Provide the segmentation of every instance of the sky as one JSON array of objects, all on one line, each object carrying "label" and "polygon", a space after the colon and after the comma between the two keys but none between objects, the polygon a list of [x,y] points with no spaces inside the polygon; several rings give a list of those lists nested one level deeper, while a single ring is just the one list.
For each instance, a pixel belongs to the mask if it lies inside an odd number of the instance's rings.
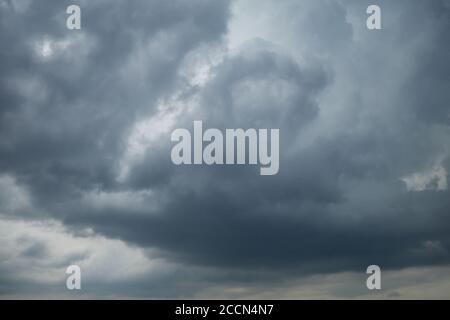
[{"label": "sky", "polygon": [[[450,2],[445,0],[285,0],[238,0],[64,1],[0,0],[0,261],[0,299],[66,298],[71,299],[125,298],[326,299],[450,299],[450,193],[447,180],[450,169]],[[280,167],[277,175],[261,176],[257,165],[174,165],[171,160],[171,132],[177,128],[191,128],[196,119],[209,128],[280,128]],[[67,291],[65,268],[74,264],[82,268],[82,290]],[[368,291],[366,267],[377,264],[382,269],[382,290]],[[373,3],[381,6],[382,30],[368,30],[366,8]],[[66,8],[73,3],[81,7],[81,30],[68,30]]]}]

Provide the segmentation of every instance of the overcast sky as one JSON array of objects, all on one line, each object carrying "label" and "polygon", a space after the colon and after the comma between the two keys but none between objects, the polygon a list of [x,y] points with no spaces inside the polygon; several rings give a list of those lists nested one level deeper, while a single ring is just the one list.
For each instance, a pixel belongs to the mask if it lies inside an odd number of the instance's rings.
[{"label": "overcast sky", "polygon": [[[450,193],[447,182],[450,165],[450,2],[445,0],[363,0],[242,0],[62,1],[0,0],[0,298],[9,298],[357,298],[450,298]],[[201,120],[207,128],[280,128],[280,170],[276,176],[259,176],[259,166],[175,166],[170,159],[172,130],[192,127],[193,120]],[[65,290],[65,269],[75,263],[82,269],[82,291]],[[382,268],[382,291],[367,291],[365,269],[374,263]],[[66,29],[66,7],[72,3],[81,6],[82,30]],[[366,8],[377,3],[382,9],[382,30],[366,29]]]}]

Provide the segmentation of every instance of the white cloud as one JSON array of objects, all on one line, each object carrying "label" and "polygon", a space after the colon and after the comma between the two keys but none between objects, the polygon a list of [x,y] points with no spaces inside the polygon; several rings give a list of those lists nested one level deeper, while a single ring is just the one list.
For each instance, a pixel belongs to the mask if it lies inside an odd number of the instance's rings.
[{"label": "white cloud", "polygon": [[65,271],[70,264],[76,264],[81,267],[83,284],[88,288],[90,283],[102,284],[119,283],[123,281],[131,281],[145,275],[151,275],[169,272],[173,269],[170,264],[158,258],[149,258],[149,252],[135,247],[131,247],[119,240],[109,239],[93,234],[91,230],[85,230],[82,237],[69,233],[61,223],[54,221],[19,221],[0,218],[0,241],[2,245],[0,249],[0,270],[10,281],[34,283],[44,286],[57,285],[64,289],[66,276]]},{"label": "white cloud", "polygon": [[444,191],[448,189],[447,180],[447,172],[445,168],[441,165],[437,165],[423,171],[414,173],[404,177],[400,179],[405,182],[408,191],[423,191],[427,190]]}]

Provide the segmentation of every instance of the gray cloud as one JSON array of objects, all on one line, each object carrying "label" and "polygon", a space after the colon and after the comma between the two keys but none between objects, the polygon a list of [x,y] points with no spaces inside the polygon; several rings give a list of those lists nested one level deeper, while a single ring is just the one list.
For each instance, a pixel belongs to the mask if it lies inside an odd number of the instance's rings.
[{"label": "gray cloud", "polygon": [[[65,30],[65,3],[47,1],[42,3],[2,1],[0,41],[10,47],[0,52],[0,189],[0,211],[3,219],[30,221],[55,220],[63,223],[67,237],[101,236],[145,252],[148,260],[160,259],[185,271],[174,271],[172,282],[161,272],[157,278],[140,269],[135,278],[113,280],[117,296],[196,296],[218,287],[246,285],[252,288],[275,281],[308,277],[316,273],[363,272],[368,265],[377,264],[388,269],[449,264],[449,225],[448,221],[449,191],[445,184],[449,170],[449,72],[447,34],[450,10],[445,1],[379,1],[383,11],[383,31],[368,31],[365,26],[367,1],[247,1],[230,3],[226,1],[140,1],[133,3],[81,2],[83,17],[82,31]],[[272,177],[259,176],[257,166],[174,166],[170,159],[170,130],[180,127],[191,128],[193,120],[203,120],[205,126],[220,128],[281,128],[280,173]],[[53,254],[37,239],[35,244],[20,250],[24,259],[54,258],[60,265],[59,251]],[[1,292],[7,293],[14,278],[10,266],[2,266]],[[91,254],[75,250],[72,256],[92,267]],[[91,283],[105,284],[99,275],[90,276]],[[112,285],[105,285],[104,291],[90,293],[106,296]],[[166,287],[158,294],[150,288],[158,285]]]}]

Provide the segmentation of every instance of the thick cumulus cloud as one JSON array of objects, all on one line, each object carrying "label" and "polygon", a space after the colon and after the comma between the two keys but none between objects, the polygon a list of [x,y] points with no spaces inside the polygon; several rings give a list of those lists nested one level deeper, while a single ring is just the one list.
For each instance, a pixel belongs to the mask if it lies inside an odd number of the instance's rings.
[{"label": "thick cumulus cloud", "polygon": [[[7,241],[1,256],[16,258],[0,265],[1,292],[5,295],[16,282],[23,291],[47,280],[51,287],[60,280],[55,268],[65,263],[76,262],[89,270],[89,281],[104,289],[90,293],[104,295],[113,287],[117,296],[198,296],[214,294],[221,297],[244,285],[241,296],[253,296],[270,281],[285,281],[321,273],[360,272],[373,263],[389,269],[447,264],[450,258],[448,173],[450,169],[449,90],[448,36],[450,9],[446,1],[381,1],[383,30],[369,31],[365,25],[367,2],[363,1],[196,1],[79,2],[82,8],[82,31],[70,31],[65,28],[65,2],[0,1],[0,40],[8,45],[1,50],[0,77],[0,207],[2,235]],[[259,176],[259,166],[173,166],[170,157],[172,129],[192,128],[193,120],[202,120],[205,128],[280,128],[280,172],[273,176]],[[50,234],[75,248],[73,257],[64,254],[30,221],[51,221]],[[44,279],[27,278],[27,263],[32,262],[39,273],[48,265]],[[110,259],[108,250],[114,250],[130,264],[128,281],[123,275],[128,267]],[[112,264],[109,279],[103,279],[100,271]],[[334,286],[316,296],[338,295]],[[30,238],[16,235],[30,229]],[[299,288],[291,287],[289,292],[297,297]],[[362,295],[360,288],[345,296]],[[317,289],[316,279],[305,281]],[[102,238],[98,247],[88,247]]]},{"label": "thick cumulus cloud", "polygon": [[1,123],[1,167],[3,171],[15,173],[31,187],[45,205],[57,196],[71,198],[81,190],[95,187],[108,188],[113,186],[115,162],[120,151],[124,133],[140,115],[152,112],[157,100],[170,93],[172,87],[176,85],[178,68],[186,55],[196,47],[219,40],[226,28],[227,6],[226,1],[192,3],[157,1],[141,1],[131,6],[125,3],[98,2],[91,5],[81,2],[84,26],[81,32],[71,32],[65,28],[65,13],[66,3],[47,1],[42,3],[21,1],[2,1],[2,42],[9,45],[2,52],[2,96]]}]

